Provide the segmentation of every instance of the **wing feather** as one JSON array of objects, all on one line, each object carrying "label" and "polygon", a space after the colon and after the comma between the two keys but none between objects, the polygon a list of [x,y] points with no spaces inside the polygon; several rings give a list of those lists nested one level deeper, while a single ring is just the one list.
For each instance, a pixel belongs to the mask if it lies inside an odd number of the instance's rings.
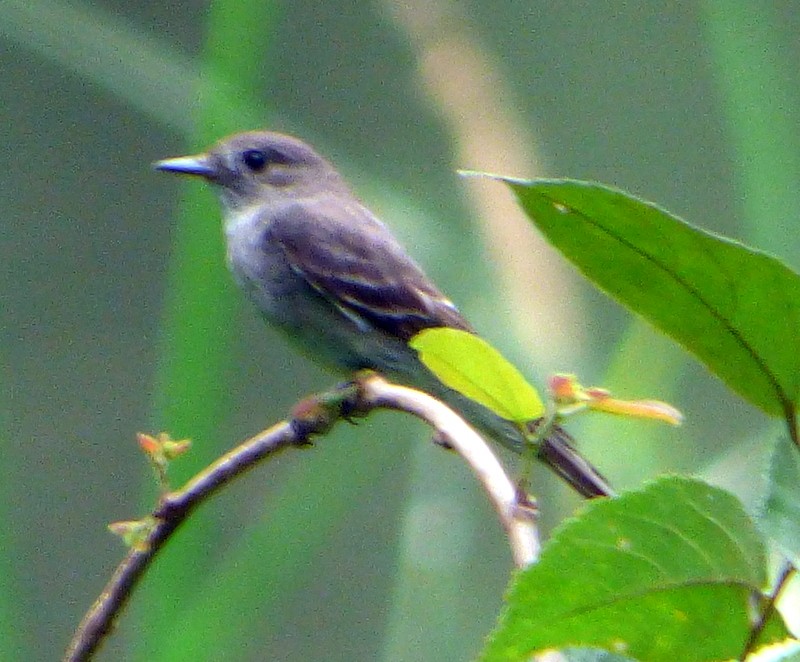
[{"label": "wing feather", "polygon": [[265,240],[280,245],[292,269],[341,312],[364,330],[373,328],[406,341],[423,329],[434,327],[451,327],[471,331],[469,325],[452,302],[439,291],[383,225],[362,205],[336,204],[337,200],[316,200],[290,206],[274,219],[265,236]]}]

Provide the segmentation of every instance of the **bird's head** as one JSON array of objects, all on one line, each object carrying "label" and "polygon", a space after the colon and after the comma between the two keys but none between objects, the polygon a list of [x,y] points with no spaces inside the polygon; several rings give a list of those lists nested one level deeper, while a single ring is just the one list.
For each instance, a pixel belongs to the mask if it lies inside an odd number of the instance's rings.
[{"label": "bird's head", "polygon": [[313,194],[321,188],[328,191],[347,190],[345,183],[331,165],[309,146],[297,138],[273,132],[254,131],[233,135],[220,141],[207,152],[196,155],[166,159],[155,163],[154,167],[160,170],[202,177],[218,187],[223,206],[230,211],[239,210],[264,201],[275,201],[296,199]]}]

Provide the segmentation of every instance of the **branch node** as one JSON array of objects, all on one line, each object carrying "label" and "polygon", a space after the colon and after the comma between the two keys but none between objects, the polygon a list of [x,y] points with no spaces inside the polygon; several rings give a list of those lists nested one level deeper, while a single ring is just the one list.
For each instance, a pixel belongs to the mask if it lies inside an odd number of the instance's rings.
[{"label": "branch node", "polygon": [[186,500],[180,493],[169,492],[162,495],[157,505],[152,514],[153,517],[163,521],[167,521],[179,519],[184,516],[188,508]]},{"label": "branch node", "polygon": [[521,485],[516,484],[515,497],[514,516],[519,519],[523,519],[533,523],[538,522],[539,512],[538,501],[524,489]]},{"label": "branch node", "polygon": [[311,438],[314,434],[318,434],[322,431],[319,419],[310,420],[294,417],[288,421],[294,438],[293,445],[297,447],[308,447],[313,445]]},{"label": "branch node", "polygon": [[440,432],[436,431],[432,437],[432,442],[436,445],[444,449],[449,450],[454,450],[454,447],[448,439],[446,435]]},{"label": "branch node", "polygon": [[337,421],[343,419],[353,422],[352,417],[364,411],[360,403],[360,387],[355,381],[339,386],[329,391],[313,395],[303,399],[292,408],[291,413],[290,425],[295,437],[294,445],[299,447],[311,445],[313,436],[324,434],[330,430]]}]

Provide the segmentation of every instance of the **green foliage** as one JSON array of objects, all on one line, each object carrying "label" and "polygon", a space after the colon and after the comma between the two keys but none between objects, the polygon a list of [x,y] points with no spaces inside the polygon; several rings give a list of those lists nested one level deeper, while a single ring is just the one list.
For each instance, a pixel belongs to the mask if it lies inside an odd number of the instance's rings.
[{"label": "green foliage", "polygon": [[[534,652],[566,646],[592,646],[654,662],[728,659],[739,655],[749,634],[752,596],[762,590],[767,582],[764,544],[737,500],[726,492],[695,480],[672,477],[658,480],[642,490],[615,499],[592,502],[581,516],[563,524],[546,546],[538,563],[521,573],[512,584],[505,613],[482,658],[487,662],[527,659]],[[787,632],[779,617],[771,617],[760,641],[773,642],[784,638]]]},{"label": "green foliage", "polygon": [[421,360],[444,384],[483,405],[505,419],[520,423],[535,419],[543,415],[544,407],[538,393],[525,379],[520,372],[486,341],[468,332],[446,328],[426,329],[415,336],[409,343],[419,354]]},{"label": "green foliage", "polygon": [[753,249],[696,228],[656,206],[619,191],[596,184],[566,180],[521,181],[506,179],[530,219],[591,281],[686,347],[734,390],[769,414],[789,416],[795,409],[800,393],[800,336],[794,331],[800,327],[800,277],[776,259]]},{"label": "green foliage", "polygon": [[[686,479],[670,478],[659,481],[643,491],[592,506],[556,534],[537,565],[521,575],[512,587],[506,612],[484,655],[486,661],[526,659],[533,652],[572,646],[591,646],[645,660],[718,660],[741,654],[751,626],[750,599],[766,586],[765,546],[735,498],[717,489]],[[591,281],[687,348],[734,390],[767,413],[783,417],[793,434],[800,387],[800,343],[796,331],[800,317],[800,277],[777,259],[733,241],[699,230],[656,206],[619,191],[595,184],[564,180],[521,181],[506,179],[530,219]],[[762,510],[763,528],[796,558],[800,547],[800,491],[800,462],[796,445],[782,438],[775,448],[766,498]],[[775,642],[788,636],[782,620],[772,614],[757,643]]]}]

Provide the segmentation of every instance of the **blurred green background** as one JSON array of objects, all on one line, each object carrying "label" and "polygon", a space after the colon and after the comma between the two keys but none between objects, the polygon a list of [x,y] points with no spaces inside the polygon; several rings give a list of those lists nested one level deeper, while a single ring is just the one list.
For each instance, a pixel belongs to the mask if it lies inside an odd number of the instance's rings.
[{"label": "blurred green background", "polygon": [[[564,2],[471,0],[193,3],[4,1],[0,5],[0,83],[4,140],[0,288],[3,318],[0,352],[2,460],[0,470],[0,660],[54,660],[125,551],[104,525],[146,513],[157,491],[133,437],[140,430],[192,437],[195,449],[173,469],[177,485],[228,447],[284,416],[297,398],[335,383],[266,328],[227,279],[215,200],[205,187],[151,171],[152,160],[196,151],[228,133],[262,126],[297,133],[332,159],[487,338],[539,383],[552,371],[577,372],[584,384],[602,384],[621,396],[665,398],[683,410],[688,420],[679,430],[623,421],[580,420],[570,425],[586,453],[621,488],[668,470],[700,474],[755,499],[773,423],[730,393],[680,350],[588,286],[534,234],[498,183],[457,177],[457,167],[522,176],[562,176],[602,181],[654,200],[698,225],[753,243],[798,267],[796,222],[800,156],[799,105],[800,15],[795,2]],[[258,468],[197,512],[165,550],[100,655],[102,660],[460,660],[475,656],[497,613],[512,563],[504,538],[482,494],[456,458],[429,444],[427,430],[397,413],[338,428],[315,446]],[[533,478],[546,532],[580,502],[541,470]]]}]

